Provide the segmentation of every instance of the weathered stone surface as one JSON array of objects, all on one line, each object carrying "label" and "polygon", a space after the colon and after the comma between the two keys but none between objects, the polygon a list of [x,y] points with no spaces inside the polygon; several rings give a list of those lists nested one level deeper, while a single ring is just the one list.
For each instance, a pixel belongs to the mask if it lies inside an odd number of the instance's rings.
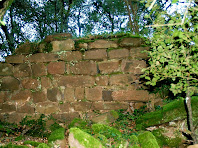
[{"label": "weathered stone surface", "polygon": [[82,53],[79,51],[69,51],[65,52],[64,51],[61,55],[60,53],[60,59],[64,61],[78,61],[82,60]]},{"label": "weathered stone surface", "polygon": [[90,50],[85,52],[84,55],[84,59],[95,60],[100,60],[107,59],[107,53],[106,49],[101,49],[97,50]]},{"label": "weathered stone surface", "polygon": [[90,102],[76,102],[71,105],[73,106],[75,111],[89,111],[91,109],[92,103]]},{"label": "weathered stone surface", "polygon": [[96,87],[94,88],[85,88],[85,96],[87,100],[94,101],[101,101],[102,99],[102,88],[100,87]]},{"label": "weathered stone surface", "polygon": [[72,109],[69,108],[71,108],[71,104],[67,103],[64,103],[59,105],[60,107],[61,112],[68,112]]},{"label": "weathered stone surface", "polygon": [[112,94],[113,91],[105,90],[103,90],[102,93],[102,99],[105,101],[113,101]]},{"label": "weathered stone surface", "polygon": [[12,95],[11,100],[20,101],[29,101],[32,97],[31,91],[29,90],[22,90]]},{"label": "weathered stone surface", "polygon": [[140,74],[144,73],[142,71],[143,68],[146,68],[146,62],[142,60],[133,60],[131,61],[123,60],[121,65],[122,69],[122,71],[126,73]]},{"label": "weathered stone surface", "polygon": [[194,144],[196,145],[191,145],[186,148],[198,148],[198,144]]},{"label": "weathered stone surface", "polygon": [[114,110],[123,109],[127,109],[128,107],[128,103],[126,102],[105,102],[104,105],[104,110]]},{"label": "weathered stone surface", "polygon": [[29,54],[34,52],[38,50],[36,47],[36,44],[34,43],[27,42],[21,45],[17,48],[16,47],[15,54]]},{"label": "weathered stone surface", "polygon": [[19,113],[23,113],[32,114],[35,112],[34,106],[33,108],[30,104],[26,103],[24,105],[19,108],[17,108],[17,112]]},{"label": "weathered stone surface", "polygon": [[83,88],[77,87],[75,90],[75,99],[80,100],[86,99],[85,98],[85,89]]},{"label": "weathered stone surface", "polygon": [[50,43],[48,42],[57,41],[64,40],[68,38],[71,38],[73,36],[69,33],[56,33],[58,34],[50,35],[46,36],[46,37],[44,41]]},{"label": "weathered stone surface", "polygon": [[37,103],[36,108],[36,112],[42,114],[48,114],[55,113],[59,111],[58,103],[54,102],[39,102],[41,103]]},{"label": "weathered stone surface", "polygon": [[10,55],[12,56],[7,56],[5,61],[7,62],[5,63],[15,63],[13,64],[23,63],[24,61],[24,55]]},{"label": "weathered stone surface", "polygon": [[93,102],[92,105],[92,110],[104,110],[104,102],[102,101],[96,101],[98,102]]},{"label": "weathered stone surface", "polygon": [[93,42],[88,44],[88,49],[93,49],[108,48],[117,48],[118,47],[117,43],[113,42],[115,41],[100,40],[97,40]]},{"label": "weathered stone surface", "polygon": [[24,63],[22,64],[21,64],[14,66],[14,77],[20,78],[21,77],[27,77],[31,76],[31,69],[29,65],[25,63]]},{"label": "weathered stone surface", "polygon": [[97,66],[95,62],[91,61],[84,61],[76,63],[75,62],[72,66],[72,64],[69,64],[69,68],[70,66],[69,71],[70,73],[77,74],[92,75],[96,75],[97,73]]},{"label": "weathered stone surface", "polygon": [[47,100],[47,94],[45,92],[41,91],[36,91],[38,92],[34,92],[32,93],[33,99],[34,104],[35,103],[48,101]]},{"label": "weathered stone surface", "polygon": [[0,76],[9,76],[13,75],[13,66],[10,64],[4,63],[0,63]]},{"label": "weathered stone surface", "polygon": [[70,133],[68,139],[70,147],[84,148],[86,147],[81,144],[80,143],[77,139],[76,140],[73,133]]},{"label": "weathered stone surface", "polygon": [[135,81],[136,77],[134,75],[130,74],[115,74],[117,75],[112,75],[109,80],[110,85],[129,85]]},{"label": "weathered stone surface", "polygon": [[76,87],[80,87],[85,86],[89,87],[90,86],[94,86],[95,82],[95,81],[94,77],[88,76],[62,76],[58,81],[58,85],[61,86]]},{"label": "weathered stone surface", "polygon": [[14,90],[18,90],[20,86],[20,84],[19,80],[13,77],[7,76],[9,77],[3,77],[0,84],[2,84],[0,86],[0,90],[8,90],[13,91]]},{"label": "weathered stone surface", "polygon": [[65,72],[65,62],[50,62],[47,67],[49,75],[50,74],[64,74]]},{"label": "weathered stone surface", "polygon": [[108,84],[108,76],[99,76],[97,77],[96,78],[96,84],[100,86],[107,86]]},{"label": "weathered stone surface", "polygon": [[65,123],[67,121],[71,121],[75,118],[80,118],[80,116],[78,112],[69,112],[69,113],[55,114],[51,115],[55,118],[53,119],[57,119],[58,122],[64,122]]},{"label": "weathered stone surface", "polygon": [[41,77],[41,87],[47,89],[52,87],[52,83],[50,78],[48,77]]},{"label": "weathered stone surface", "polygon": [[88,44],[86,43],[79,43],[78,46],[78,48],[83,49],[88,49]]},{"label": "weathered stone surface", "polygon": [[64,98],[66,102],[74,102],[75,101],[74,92],[74,88],[72,88],[66,87],[64,91]]},{"label": "weathered stone surface", "polygon": [[58,41],[53,41],[51,42],[53,50],[52,51],[52,52],[67,51],[74,50],[75,48],[74,44],[75,44],[73,40],[71,39],[66,39],[68,40]]},{"label": "weathered stone surface", "polygon": [[62,99],[60,91],[58,88],[51,88],[53,89],[48,89],[47,92],[47,99],[53,102],[61,101]]},{"label": "weathered stone surface", "polygon": [[42,76],[48,75],[47,74],[47,69],[45,65],[43,64],[45,63],[35,63],[37,64],[32,64],[32,70],[33,76],[37,77]]},{"label": "weathered stone surface", "polygon": [[18,113],[15,112],[8,114],[8,117],[6,121],[7,122],[12,123],[16,123],[17,124],[22,121],[22,120],[25,116],[25,114],[23,113]]},{"label": "weathered stone surface", "polygon": [[149,47],[134,47],[136,48],[131,48],[130,51],[130,56],[135,59],[144,59],[145,60],[149,58],[148,55],[149,54],[143,51],[148,51],[149,49]]},{"label": "weathered stone surface", "polygon": [[37,89],[39,85],[38,81],[35,79],[30,78],[26,78],[21,81],[23,88],[28,89]]},{"label": "weathered stone surface", "polygon": [[29,62],[39,63],[43,62],[47,62],[56,61],[60,58],[59,57],[57,54],[49,53],[36,53],[38,54],[34,54],[29,57],[28,58]]},{"label": "weathered stone surface", "polygon": [[11,94],[7,91],[0,91],[0,103],[4,103],[5,102],[9,99],[10,95]]},{"label": "weathered stone surface", "polygon": [[105,61],[98,63],[100,73],[103,74],[110,74],[108,73],[116,72],[120,71],[120,61],[118,60],[114,60],[112,61]]},{"label": "weathered stone surface", "polygon": [[120,45],[122,47],[127,47],[125,46],[130,47],[137,47],[142,45],[143,41],[143,39],[139,38],[125,38],[121,40]]},{"label": "weathered stone surface", "polygon": [[114,50],[110,50],[108,53],[109,58],[111,59],[124,58],[128,58],[129,56],[129,50],[127,49],[118,49]]},{"label": "weathered stone surface", "polygon": [[118,101],[138,101],[147,102],[149,98],[149,94],[148,91],[142,90],[120,90],[118,91],[114,91],[112,94],[113,100]]},{"label": "weathered stone surface", "polygon": [[14,105],[4,104],[0,104],[0,113],[7,113],[11,112],[16,111],[16,106]]}]

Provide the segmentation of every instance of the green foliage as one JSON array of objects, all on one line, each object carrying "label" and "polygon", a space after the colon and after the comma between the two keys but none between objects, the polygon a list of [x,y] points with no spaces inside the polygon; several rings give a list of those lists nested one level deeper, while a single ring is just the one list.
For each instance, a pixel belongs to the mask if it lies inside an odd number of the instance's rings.
[{"label": "green foliage", "polygon": [[79,128],[80,129],[87,129],[88,128],[88,124],[85,120],[78,118],[74,118],[76,119],[73,119],[71,123],[70,123],[68,127],[70,128],[75,127]]},{"label": "green foliage", "polygon": [[39,144],[38,147],[35,148],[50,148],[47,144],[43,143],[41,144]]},{"label": "green foliage", "polygon": [[62,128],[62,126],[61,126],[57,123],[55,122],[54,124],[50,125],[50,129],[52,132],[56,130],[57,129]]},{"label": "green foliage", "polygon": [[22,144],[26,145],[29,144],[35,147],[40,146],[38,145],[42,143],[39,142],[31,141],[26,141]]},{"label": "green foliage", "polygon": [[61,140],[65,138],[65,129],[64,128],[60,128],[55,130],[51,133],[51,134],[48,139],[49,143],[53,142],[51,141]]},{"label": "green foliage", "polygon": [[28,146],[20,145],[16,145],[9,143],[11,144],[9,144],[5,146],[0,146],[0,148],[28,148]]}]

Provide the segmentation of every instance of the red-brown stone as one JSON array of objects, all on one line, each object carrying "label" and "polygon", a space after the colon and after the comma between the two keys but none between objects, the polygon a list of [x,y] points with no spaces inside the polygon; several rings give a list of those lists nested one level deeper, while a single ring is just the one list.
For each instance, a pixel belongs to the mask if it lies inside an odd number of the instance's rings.
[{"label": "red-brown stone", "polygon": [[14,105],[4,104],[0,104],[0,113],[7,113],[11,112],[16,111],[16,106]]},{"label": "red-brown stone", "polygon": [[129,50],[127,49],[115,49],[117,50],[112,50],[108,52],[108,55],[110,59],[124,58],[128,58],[129,56]]},{"label": "red-brown stone", "polygon": [[108,74],[113,72],[117,72],[120,71],[120,61],[119,60],[115,60],[113,61],[106,61],[98,63],[100,73],[103,74]]},{"label": "red-brown stone", "polygon": [[100,86],[107,86],[108,84],[108,76],[99,76],[97,77],[96,78],[96,84]]},{"label": "red-brown stone", "polygon": [[100,60],[107,59],[107,54],[106,49],[101,49],[97,50],[92,50],[86,51],[84,55],[84,59],[95,60]]},{"label": "red-brown stone", "polygon": [[25,116],[25,114],[24,113],[20,113],[15,112],[8,114],[8,116],[6,122],[10,123],[14,123],[17,124],[22,121],[22,120]]},{"label": "red-brown stone", "polygon": [[48,114],[55,113],[59,111],[58,103],[54,102],[39,102],[41,103],[37,103],[36,108],[36,112],[42,114]]},{"label": "red-brown stone", "polygon": [[74,92],[74,88],[72,88],[66,87],[64,91],[64,98],[66,102],[74,102],[75,101]]},{"label": "red-brown stone", "polygon": [[85,88],[85,95],[87,100],[94,101],[101,101],[102,99],[102,88],[100,87],[96,87],[94,88]]},{"label": "red-brown stone", "polygon": [[39,63],[42,62],[47,62],[56,61],[60,58],[59,57],[57,54],[49,53],[36,53],[38,54],[34,54],[32,55],[28,58],[29,62]]},{"label": "red-brown stone", "polygon": [[38,77],[47,75],[47,69],[45,65],[43,64],[45,63],[35,63],[37,64],[32,64],[32,70],[33,76]]},{"label": "red-brown stone", "polygon": [[90,102],[76,102],[71,105],[73,106],[75,111],[87,111],[91,110],[92,103]]},{"label": "red-brown stone", "polygon": [[24,61],[24,55],[10,55],[12,56],[7,56],[5,61],[7,62],[5,63],[12,63],[16,64],[19,63],[23,63]]},{"label": "red-brown stone", "polygon": [[54,118],[55,119],[59,122],[65,123],[67,121],[71,121],[75,118],[80,118],[80,116],[78,112],[71,112],[67,113],[59,114],[54,114],[52,115]]},{"label": "red-brown stone", "polygon": [[127,109],[129,105],[128,104],[127,102],[105,102],[104,105],[104,110],[114,110],[123,109]]},{"label": "red-brown stone", "polygon": [[82,60],[82,53],[79,51],[66,51],[68,52],[63,52],[60,56],[60,60],[67,61],[78,61]]},{"label": "red-brown stone", "polygon": [[48,89],[47,92],[47,99],[53,102],[61,101],[62,99],[60,90],[57,88],[51,88],[53,89]]},{"label": "red-brown stone", "polygon": [[32,94],[33,98],[33,102],[36,103],[41,102],[45,102],[47,100],[47,96],[45,92],[41,91],[36,91],[38,92],[33,92]]},{"label": "red-brown stone", "polygon": [[50,74],[64,74],[65,72],[65,62],[50,62],[47,67],[49,75]]},{"label": "red-brown stone", "polygon": [[150,57],[148,57],[148,53],[144,52],[149,50],[149,47],[134,47],[136,48],[131,48],[130,51],[130,56],[134,59],[142,59],[146,60]]},{"label": "red-brown stone", "polygon": [[62,76],[58,81],[58,85],[60,86],[75,87],[80,87],[85,86],[89,87],[90,86],[94,86],[95,82],[94,77],[88,76]]},{"label": "red-brown stone", "polygon": [[51,51],[53,52],[66,51],[70,50],[74,50],[75,48],[74,44],[75,46],[75,44],[73,40],[71,39],[66,39],[68,40],[57,41],[53,41],[51,42],[53,50]]},{"label": "red-brown stone", "polygon": [[64,103],[59,105],[60,107],[61,112],[69,112],[71,107],[71,104],[67,103]]},{"label": "red-brown stone", "polygon": [[5,102],[9,99],[10,95],[11,94],[7,91],[0,91],[0,103],[4,103]]},{"label": "red-brown stone", "polygon": [[71,38],[73,36],[69,33],[56,33],[58,34],[50,35],[46,36],[45,40],[44,41],[49,43],[50,42],[58,40],[59,41],[60,40],[64,40],[68,38]]},{"label": "red-brown stone", "polygon": [[138,47],[142,45],[143,43],[143,39],[139,38],[123,38],[120,42],[120,46],[123,47]]},{"label": "red-brown stone", "polygon": [[17,93],[12,95],[11,100],[13,100],[18,101],[16,100],[28,101],[32,98],[31,91],[29,90],[24,90],[17,92]]},{"label": "red-brown stone", "polygon": [[26,103],[24,105],[18,108],[17,107],[17,112],[19,113],[23,113],[32,114],[35,112],[34,106],[33,108],[30,104]]},{"label": "red-brown stone", "polygon": [[21,83],[22,83],[23,88],[28,89],[37,89],[39,85],[37,80],[35,79],[30,78],[26,78],[24,79],[23,79]]},{"label": "red-brown stone", "polygon": [[103,90],[102,93],[102,97],[104,101],[113,101],[112,94],[113,91],[107,90]]},{"label": "red-brown stone", "polygon": [[109,48],[117,48],[118,47],[117,43],[113,42],[115,41],[100,40],[97,40],[91,43],[89,43],[88,48],[89,49],[94,49]]},{"label": "red-brown stone", "polygon": [[52,83],[50,78],[48,77],[41,77],[41,87],[47,89],[52,87]]},{"label": "red-brown stone", "polygon": [[110,85],[129,85],[133,83],[136,79],[136,77],[134,75],[130,74],[115,74],[117,75],[112,75],[109,80]]},{"label": "red-brown stone", "polygon": [[120,101],[138,101],[147,102],[149,98],[149,94],[148,91],[142,90],[120,90],[118,91],[114,91],[112,94],[113,100]]},{"label": "red-brown stone", "polygon": [[86,99],[85,98],[85,89],[83,88],[77,87],[75,90],[75,99],[80,100]]},{"label": "red-brown stone", "polygon": [[9,76],[13,75],[13,66],[10,64],[4,63],[0,63],[0,76]]},{"label": "red-brown stone", "polygon": [[20,86],[20,84],[19,80],[13,77],[9,76],[8,77],[4,77],[1,79],[0,88],[2,90],[9,90],[7,91],[11,90],[10,91],[18,90]]},{"label": "red-brown stone", "polygon": [[22,64],[21,64],[14,66],[14,77],[20,78],[21,77],[30,77],[31,75],[31,69],[29,65],[25,63],[24,63]]},{"label": "red-brown stone", "polygon": [[69,65],[70,68],[69,69],[70,73],[74,74],[78,74],[91,75],[96,75],[97,73],[97,66],[95,62],[91,61],[83,61],[81,62],[80,62],[72,64]]}]

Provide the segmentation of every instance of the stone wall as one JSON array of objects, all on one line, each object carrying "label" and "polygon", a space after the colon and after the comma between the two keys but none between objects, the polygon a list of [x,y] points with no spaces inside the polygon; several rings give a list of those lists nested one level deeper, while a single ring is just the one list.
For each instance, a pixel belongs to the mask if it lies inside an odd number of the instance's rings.
[{"label": "stone wall", "polygon": [[[6,57],[5,63],[0,63],[0,120],[11,122],[20,122],[22,118],[27,115],[36,116],[42,114],[51,115],[62,122],[66,120],[69,121],[76,117],[81,117],[86,114],[90,118],[94,115],[93,111],[104,111],[129,108],[136,109],[148,102],[150,94],[145,90],[141,89],[142,85],[139,79],[140,75],[142,74],[141,69],[146,67],[145,59],[147,59],[146,53],[142,53],[143,50],[148,50],[148,47],[142,47],[143,39],[124,36],[122,37],[111,36],[104,39],[93,37],[75,40],[66,34],[59,34],[61,35],[47,36],[44,42],[38,44],[26,43],[17,49],[15,55]],[[51,47],[52,51],[49,53],[42,53],[47,47]]]}]

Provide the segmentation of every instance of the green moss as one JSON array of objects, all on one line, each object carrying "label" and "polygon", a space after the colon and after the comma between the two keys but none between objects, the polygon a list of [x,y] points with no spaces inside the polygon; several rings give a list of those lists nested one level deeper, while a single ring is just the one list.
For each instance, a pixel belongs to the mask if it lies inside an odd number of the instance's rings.
[{"label": "green moss", "polygon": [[140,144],[142,148],[160,148],[155,137],[151,132],[147,131],[143,133],[139,135],[138,134],[138,139]]},{"label": "green moss", "polygon": [[131,135],[129,138],[130,143],[133,145],[139,144],[139,143],[138,139],[136,135]]},{"label": "green moss", "polygon": [[48,142],[50,142],[63,139],[65,138],[65,129],[64,128],[61,128],[54,130],[51,134],[48,139]]},{"label": "green moss", "polygon": [[74,118],[71,123],[70,123],[68,127],[70,128],[75,127],[79,128],[80,129],[86,129],[88,124],[85,120],[78,118]]},{"label": "green moss", "polygon": [[22,140],[24,137],[20,135],[21,136],[16,137],[15,140],[16,141]]},{"label": "green moss", "polygon": [[50,148],[47,144],[43,143],[41,144],[39,144],[37,148]]},{"label": "green moss", "polygon": [[102,124],[94,124],[93,123],[92,128],[95,134],[99,134],[98,133],[102,134],[108,138],[112,138],[117,139],[121,138],[122,135],[120,131],[115,128]]},{"label": "green moss", "polygon": [[22,144],[26,145],[29,144],[35,147],[36,147],[40,144],[42,144],[40,142],[30,141],[26,141]]},{"label": "green moss", "polygon": [[89,148],[87,147],[92,148],[92,147],[95,148],[102,148],[100,147],[104,148],[104,146],[102,146],[101,142],[96,139],[89,134],[83,131],[78,128],[71,128],[70,130],[70,134],[71,132],[74,136],[74,138],[78,140],[81,145],[84,145],[82,146]]},{"label": "green moss", "polygon": [[11,144],[9,144],[5,146],[0,146],[0,148],[30,148],[28,146],[20,145],[14,145],[10,143]]},{"label": "green moss", "polygon": [[104,146],[108,143],[108,139],[103,135],[98,133],[99,134],[95,134],[94,137],[100,141]]},{"label": "green moss", "polygon": [[110,113],[115,119],[118,119],[119,117],[119,115],[117,111],[113,110],[111,110]]},{"label": "green moss", "polygon": [[56,122],[54,123],[51,125],[50,124],[50,129],[52,132],[56,130],[57,129],[62,128],[62,126],[61,126],[57,123]]}]

